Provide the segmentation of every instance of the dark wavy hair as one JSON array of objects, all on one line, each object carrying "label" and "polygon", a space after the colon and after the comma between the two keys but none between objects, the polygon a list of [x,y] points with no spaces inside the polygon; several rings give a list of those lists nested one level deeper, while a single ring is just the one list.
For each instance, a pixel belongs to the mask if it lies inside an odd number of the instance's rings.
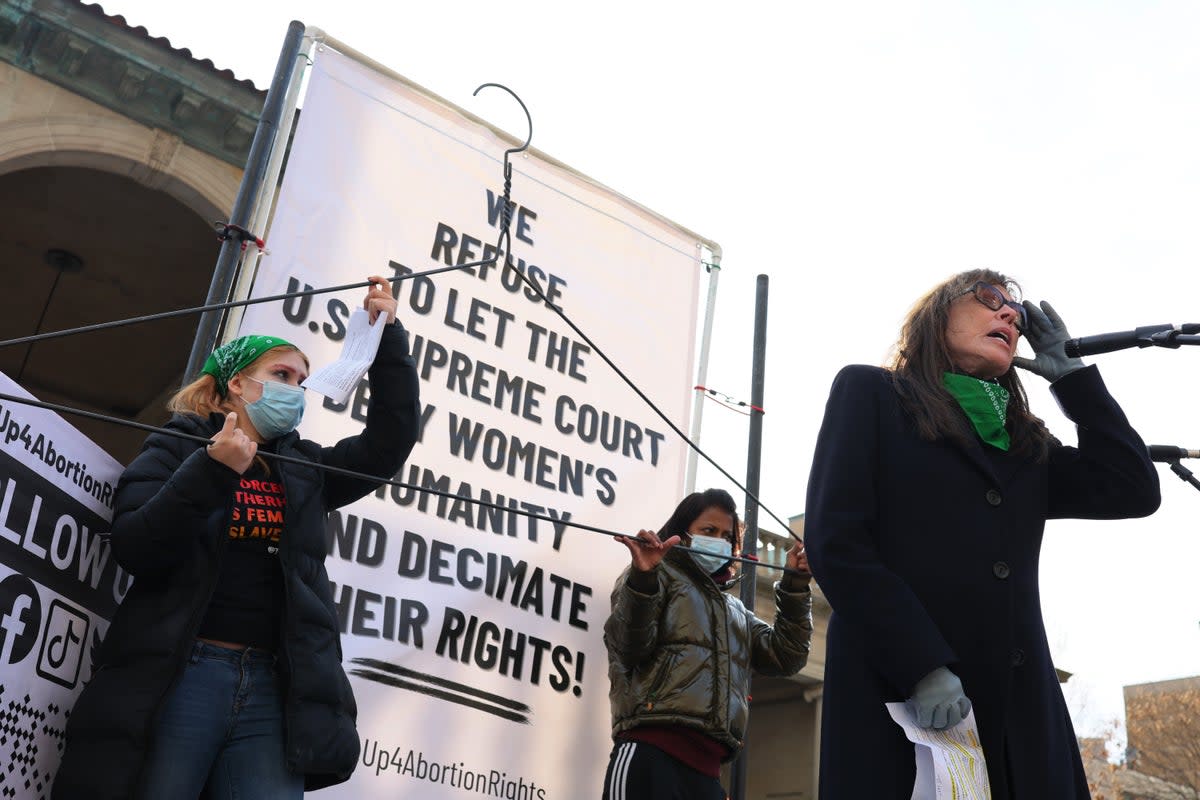
[{"label": "dark wavy hair", "polygon": [[[1020,287],[1014,280],[994,270],[976,269],[957,274],[939,284],[915,303],[905,319],[888,368],[892,372],[895,389],[903,407],[913,420],[921,438],[928,440],[951,439],[966,443],[973,434],[957,402],[943,385],[943,373],[954,369],[948,346],[946,333],[952,304],[968,292],[977,281],[1004,287],[1014,299],[1020,299]],[[1014,366],[996,380],[1010,395],[1006,425],[1011,439],[1010,452],[1045,461],[1053,438],[1041,420],[1030,412],[1027,396]]]},{"label": "dark wavy hair", "polygon": [[678,533],[687,542],[688,536],[688,528],[708,508],[715,507],[728,512],[732,518],[731,530],[733,538],[731,542],[737,549],[738,541],[739,521],[736,503],[727,491],[713,488],[700,492],[694,492],[683,499],[667,521],[658,532],[659,539],[665,539]]}]

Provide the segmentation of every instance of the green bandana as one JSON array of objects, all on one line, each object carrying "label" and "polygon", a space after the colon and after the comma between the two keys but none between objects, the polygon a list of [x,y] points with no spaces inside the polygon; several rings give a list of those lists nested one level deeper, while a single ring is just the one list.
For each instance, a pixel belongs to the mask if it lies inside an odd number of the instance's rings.
[{"label": "green bandana", "polygon": [[237,338],[217,348],[207,359],[200,373],[212,375],[216,381],[218,392],[221,397],[226,397],[228,382],[232,377],[270,349],[281,346],[295,346],[286,340],[276,337],[260,335],[250,335]]},{"label": "green bandana", "polygon": [[944,386],[957,401],[967,416],[979,437],[986,443],[1007,452],[1010,445],[1009,433],[1005,427],[1006,415],[1009,392],[997,384],[964,375],[946,372],[943,377]]}]

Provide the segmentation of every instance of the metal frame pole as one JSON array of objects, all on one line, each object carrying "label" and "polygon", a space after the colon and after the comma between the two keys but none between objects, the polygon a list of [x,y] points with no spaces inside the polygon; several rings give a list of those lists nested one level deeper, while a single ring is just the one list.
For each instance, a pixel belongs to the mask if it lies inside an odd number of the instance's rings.
[{"label": "metal frame pole", "polygon": [[[248,229],[272,153],[276,130],[282,121],[288,86],[294,74],[293,65],[304,36],[305,25],[298,21],[291,21],[288,29],[248,156],[246,166],[231,214],[230,224]],[[242,251],[241,242],[229,237],[222,243],[205,305],[227,302],[236,276]],[[202,314],[184,375],[184,385],[193,379],[216,344],[224,315],[216,310]]]},{"label": "metal frame pole", "polygon": [[[764,390],[769,276],[760,273],[756,281],[756,289],[752,367],[751,408],[748,450],[746,488],[750,495],[757,497],[759,492],[761,457],[763,398]],[[746,500],[744,519],[743,555],[753,557],[757,555],[758,529],[758,505],[748,496]],[[748,745],[745,744],[731,767],[731,800],[744,800],[748,753]],[[740,589],[742,602],[752,612],[755,607],[756,583],[756,568],[747,564]]]},{"label": "metal frame pole", "polygon": [[[720,271],[721,252],[719,248],[711,252],[708,270],[709,278],[697,372],[697,385],[706,385],[707,373],[715,311],[717,288]],[[704,398],[702,394],[694,391],[693,396],[690,436],[691,442],[699,442]],[[684,490],[685,497],[695,491],[698,456],[695,448],[688,448]]]},{"label": "metal frame pole", "polygon": [[[296,122],[300,95],[306,84],[307,73],[313,62],[313,53],[324,33],[318,28],[306,27],[301,47],[296,55],[293,72],[286,91],[281,116],[281,122],[274,134],[274,138],[264,177],[255,196],[248,230],[264,239],[269,239],[269,227],[284,161]],[[249,242],[231,292],[231,300],[248,300],[262,257],[266,254],[255,243]],[[240,326],[247,307],[239,307],[228,310],[221,339],[228,339]]]}]

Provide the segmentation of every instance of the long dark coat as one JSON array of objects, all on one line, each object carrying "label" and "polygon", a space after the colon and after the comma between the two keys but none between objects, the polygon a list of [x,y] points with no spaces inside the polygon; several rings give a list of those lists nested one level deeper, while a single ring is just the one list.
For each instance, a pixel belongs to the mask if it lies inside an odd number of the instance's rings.
[{"label": "long dark coat", "polygon": [[[115,559],[136,578],[112,620],[101,649],[98,666],[71,713],[66,732],[67,747],[53,786],[54,800],[112,800],[135,797],[159,708],[185,663],[218,577],[238,474],[208,456],[200,443],[155,433],[123,473],[116,492],[111,542]],[[272,461],[271,469],[284,485],[287,502],[279,558],[284,574],[285,608],[279,657],[285,697],[286,756],[291,770],[304,775],[307,790],[346,781],[356,764],[359,750],[354,696],[341,664],[341,647],[329,579],[325,569],[327,511],[365,496],[379,484],[298,465]],[[290,432],[273,443],[277,453],[386,478],[396,474],[417,439],[419,420],[418,382],[404,330],[388,325],[369,376],[371,393],[364,432],[326,448]],[[209,438],[223,426],[224,415],[176,415],[166,427]]]},{"label": "long dark coat", "polygon": [[810,564],[834,611],[828,630],[821,745],[820,790],[821,800],[909,800],[915,776],[914,748],[886,712],[884,703],[906,699],[920,678],[944,664],[959,676],[975,710],[994,800],[1069,800],[1089,797],[1075,736],[1051,660],[1040,609],[1038,567],[1044,521],[1051,518],[1109,519],[1150,515],[1159,505],[1159,481],[1142,442],[1091,366],[1058,380],[1051,389],[1078,430],[1079,448],[1054,445],[1047,464],[1013,456],[972,439],[970,445],[921,439],[898,401],[890,374],[878,368],[851,365],[834,380],[817,446],[808,489],[805,534]]}]

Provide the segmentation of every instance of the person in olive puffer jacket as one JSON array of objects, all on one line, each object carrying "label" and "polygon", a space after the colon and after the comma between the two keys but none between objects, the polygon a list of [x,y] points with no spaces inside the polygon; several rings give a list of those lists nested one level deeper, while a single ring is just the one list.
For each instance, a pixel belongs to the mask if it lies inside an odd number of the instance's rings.
[{"label": "person in olive puffer jacket", "polygon": [[[732,558],[738,527],[736,505],[727,491],[711,489],[687,496],[658,533],[642,529],[636,537],[617,538],[630,550],[632,565],[619,577],[612,594],[612,612],[603,630],[609,656],[610,696],[614,744],[605,778],[603,800],[724,800],[726,795],[719,781],[720,764],[733,758],[743,746],[748,718],[751,670],[767,676],[790,676],[807,663],[812,631],[810,577],[803,544],[798,542],[788,551],[785,577],[775,585],[777,612],[773,628],[724,591],[735,583]],[[692,552],[671,549],[682,541]]]}]

